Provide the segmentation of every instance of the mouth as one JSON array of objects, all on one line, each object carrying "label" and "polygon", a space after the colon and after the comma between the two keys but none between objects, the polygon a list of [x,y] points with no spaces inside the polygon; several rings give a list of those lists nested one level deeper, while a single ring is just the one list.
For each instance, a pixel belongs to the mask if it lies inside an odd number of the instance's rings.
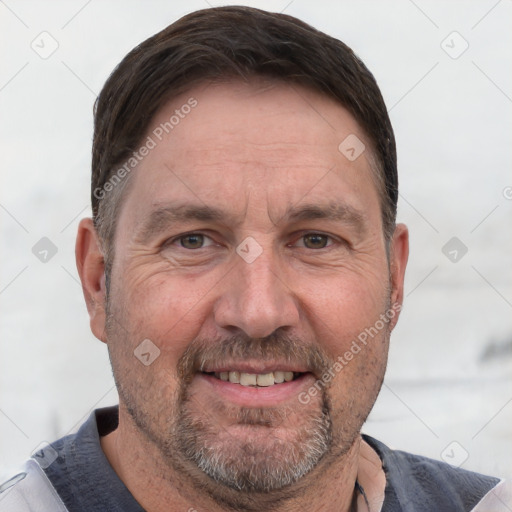
[{"label": "mouth", "polygon": [[221,381],[248,387],[265,388],[278,385],[296,380],[303,376],[307,372],[299,372],[279,370],[262,373],[252,373],[235,370],[230,371],[210,372],[201,372]]},{"label": "mouth", "polygon": [[281,361],[264,361],[255,359],[245,360],[216,362],[212,361],[204,361],[202,365],[197,368],[193,385],[194,389],[201,393],[203,399],[209,397],[213,400],[221,400],[244,407],[277,407],[286,403],[290,404],[297,400],[297,396],[315,382],[316,378],[314,374],[307,364],[297,362]]}]

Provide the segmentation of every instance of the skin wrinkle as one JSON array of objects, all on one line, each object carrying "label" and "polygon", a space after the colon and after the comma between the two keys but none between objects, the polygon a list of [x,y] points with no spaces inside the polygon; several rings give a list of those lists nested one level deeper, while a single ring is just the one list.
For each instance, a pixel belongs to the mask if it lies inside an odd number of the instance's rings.
[{"label": "skin wrinkle", "polygon": [[[343,509],[350,504],[358,467],[359,431],[382,385],[392,321],[306,406],[290,399],[273,408],[241,406],[212,394],[197,376],[202,365],[225,361],[285,359],[308,367],[314,380],[320,378],[364,328],[370,327],[393,302],[401,300],[402,264],[387,259],[378,194],[365,158],[347,162],[325,132],[314,121],[282,83],[261,93],[257,87],[235,83],[209,88],[204,97],[191,90],[185,96],[198,95],[197,115],[155,148],[132,176],[133,183],[119,220],[106,329],[109,352],[120,397],[120,427],[101,441],[108,458],[130,491],[147,511],[160,512],[170,500],[185,511],[192,505],[198,510],[272,510],[283,512],[306,509],[330,511],[334,502]],[[185,232],[214,232],[216,245],[192,251],[154,243],[142,244],[135,234],[156,204],[177,200],[214,207],[221,205],[240,218],[221,221],[228,226],[224,232],[202,220],[184,229],[169,224],[170,238]],[[277,133],[287,144],[297,146],[296,155],[280,154],[288,166],[236,165],[238,155],[245,162],[265,161],[269,153],[261,153],[260,139],[274,140]],[[340,105],[307,90],[303,91],[317,111],[337,112],[338,141],[358,127]],[[361,215],[349,228],[318,216],[317,206],[336,202],[354,206]],[[326,250],[308,249],[295,243],[294,232],[319,232],[348,238],[347,245],[329,245]],[[227,164],[221,176],[207,169],[216,161],[191,148],[215,146],[215,136],[223,140]],[[247,236],[254,236],[264,252],[249,265],[232,250]],[[132,355],[135,348],[146,337],[161,349],[160,356],[147,368]],[[320,154],[331,155],[336,169],[296,165],[305,153],[311,161]],[[310,219],[284,220],[285,209],[308,206]],[[266,110],[281,109],[282,115],[268,121],[256,102],[264,102]],[[234,140],[227,144],[228,135],[210,129],[214,126],[229,126]],[[189,174],[178,176],[164,168],[169,161]],[[252,122],[236,126],[237,119],[247,119],[246,111],[252,112]],[[294,128],[308,125],[307,144],[303,143],[304,131]],[[237,151],[253,147],[252,159]],[[95,333],[103,332],[105,325],[92,323]],[[283,144],[273,146],[276,162]],[[236,142],[239,137],[251,141],[246,147]],[[275,134],[267,130],[279,118]],[[194,164],[201,157],[203,168]]]}]

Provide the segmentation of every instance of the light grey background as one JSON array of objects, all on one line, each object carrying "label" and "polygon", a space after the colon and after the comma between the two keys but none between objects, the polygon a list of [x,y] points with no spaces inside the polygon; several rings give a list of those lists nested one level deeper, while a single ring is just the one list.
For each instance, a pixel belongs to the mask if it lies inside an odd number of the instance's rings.
[{"label": "light grey background", "polygon": [[[393,447],[447,460],[481,472],[512,477],[512,228],[511,120],[512,106],[512,57],[512,1],[331,1],[246,1],[248,5],[289,13],[346,42],[369,66],[381,86],[396,133],[398,147],[401,194],[398,219],[410,226],[411,250],[403,315],[392,337],[389,367],[382,393],[364,430]],[[189,11],[221,4],[213,1],[6,1],[0,2],[0,35],[3,53],[0,75],[1,149],[0,217],[2,252],[0,271],[0,466],[2,470],[28,456],[39,444],[71,432],[93,408],[117,402],[105,346],[92,336],[74,261],[74,241],[79,218],[90,215],[89,191],[93,101],[112,69],[132,47]],[[59,251],[42,263],[31,250],[42,237],[48,237]],[[469,249],[465,256],[456,246],[443,251],[443,246],[455,236]],[[58,43],[56,51],[44,60],[38,53],[48,52]]]}]

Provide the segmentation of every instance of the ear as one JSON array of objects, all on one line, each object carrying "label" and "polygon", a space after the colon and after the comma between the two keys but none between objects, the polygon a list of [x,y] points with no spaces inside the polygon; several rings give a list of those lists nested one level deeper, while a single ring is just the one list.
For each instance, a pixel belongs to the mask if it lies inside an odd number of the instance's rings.
[{"label": "ear", "polygon": [[80,220],[77,236],[75,250],[76,262],[88,311],[90,318],[90,324],[93,334],[102,341],[106,343],[105,328],[106,323],[105,304],[106,295],[105,278],[105,264],[100,242],[91,217]]},{"label": "ear", "polygon": [[[398,304],[401,308],[403,301],[405,271],[408,259],[409,251],[409,236],[407,226],[403,224],[397,224],[390,246],[390,255],[391,291],[391,306]],[[395,327],[399,315],[395,315],[391,322],[391,328]]]}]

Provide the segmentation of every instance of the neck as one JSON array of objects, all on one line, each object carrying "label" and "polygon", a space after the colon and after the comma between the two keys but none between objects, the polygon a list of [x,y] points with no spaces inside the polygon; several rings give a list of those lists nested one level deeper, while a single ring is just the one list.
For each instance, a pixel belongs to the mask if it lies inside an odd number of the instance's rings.
[{"label": "neck", "polygon": [[[348,512],[354,499],[355,483],[359,473],[367,483],[368,471],[360,468],[369,466],[367,461],[371,458],[373,466],[378,465],[369,452],[371,448],[358,437],[348,452],[341,456],[327,455],[315,469],[298,483],[282,492],[259,494],[253,493],[242,496],[240,492],[225,488],[222,496],[214,496],[208,489],[221,489],[217,483],[214,487],[209,477],[188,463],[183,463],[181,472],[174,469],[172,465],[163,460],[158,448],[137,430],[120,408],[118,429],[101,439],[101,446],[112,467],[134,497],[147,512],[160,512],[167,511],[170,502],[175,510],[219,512],[229,510],[267,510],[275,512],[288,512],[307,510],[318,512],[335,510]],[[365,490],[369,484],[362,484]]]}]

